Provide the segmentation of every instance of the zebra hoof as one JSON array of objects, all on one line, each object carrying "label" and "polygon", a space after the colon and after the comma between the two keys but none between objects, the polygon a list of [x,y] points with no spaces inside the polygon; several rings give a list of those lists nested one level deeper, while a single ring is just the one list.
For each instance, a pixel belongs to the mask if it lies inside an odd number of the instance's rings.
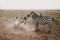
[{"label": "zebra hoof", "polygon": [[36,29],[35,32],[38,32],[39,30],[40,29]]},{"label": "zebra hoof", "polygon": [[51,34],[51,31],[48,31],[49,34]]}]

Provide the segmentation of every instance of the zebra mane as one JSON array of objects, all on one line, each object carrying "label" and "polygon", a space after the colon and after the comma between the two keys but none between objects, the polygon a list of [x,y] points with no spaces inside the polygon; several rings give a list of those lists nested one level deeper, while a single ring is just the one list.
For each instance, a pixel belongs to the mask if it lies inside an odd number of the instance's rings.
[{"label": "zebra mane", "polygon": [[38,15],[33,11],[30,12],[33,13],[34,15]]},{"label": "zebra mane", "polygon": [[43,16],[40,12],[40,16],[43,17]]}]

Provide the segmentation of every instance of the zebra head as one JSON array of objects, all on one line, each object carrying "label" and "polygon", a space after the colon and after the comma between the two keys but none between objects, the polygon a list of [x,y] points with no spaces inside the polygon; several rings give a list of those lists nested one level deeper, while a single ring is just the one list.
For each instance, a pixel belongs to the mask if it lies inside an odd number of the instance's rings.
[{"label": "zebra head", "polygon": [[30,11],[32,12],[28,14],[27,17],[29,17],[37,14],[33,11]]}]

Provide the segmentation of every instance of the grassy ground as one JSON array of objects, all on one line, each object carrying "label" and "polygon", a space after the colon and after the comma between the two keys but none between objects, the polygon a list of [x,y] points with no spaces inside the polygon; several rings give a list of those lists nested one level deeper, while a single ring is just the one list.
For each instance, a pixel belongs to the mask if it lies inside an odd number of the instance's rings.
[{"label": "grassy ground", "polygon": [[[31,10],[0,10],[0,16],[8,18],[15,18],[16,16],[21,17],[23,17],[27,15],[27,14],[31,12]],[[34,10],[39,16],[41,12],[44,16],[48,16],[47,15],[55,18],[56,20],[60,20],[60,11],[58,10]],[[28,22],[31,22],[32,24],[32,21],[33,23],[32,18],[27,19],[30,21]]]},{"label": "grassy ground", "polygon": [[[48,29],[48,27],[44,25],[40,27],[40,32],[28,32],[24,30],[21,30],[21,29],[17,28],[16,29],[12,29],[11,28],[9,29],[9,28],[6,28],[8,24],[9,25],[8,23],[8,20],[9,22],[11,21],[12,22],[12,21],[17,15],[18,17],[23,17],[25,16],[32,11],[31,10],[0,10],[0,40],[60,40],[60,22],[56,22],[58,24],[53,27],[53,26],[51,31],[52,31],[52,34],[48,34],[48,33],[46,33]],[[36,12],[39,15],[41,12],[44,16],[47,16],[48,15],[48,16],[54,17],[56,20],[60,21],[60,11],[59,10],[34,10],[34,12]],[[28,22],[31,23],[29,24],[31,26],[33,27],[34,26],[32,18],[30,18],[28,19]],[[13,25],[11,24],[10,27]],[[9,20],[11,20],[9,21]],[[31,24],[31,25],[30,24]]]}]

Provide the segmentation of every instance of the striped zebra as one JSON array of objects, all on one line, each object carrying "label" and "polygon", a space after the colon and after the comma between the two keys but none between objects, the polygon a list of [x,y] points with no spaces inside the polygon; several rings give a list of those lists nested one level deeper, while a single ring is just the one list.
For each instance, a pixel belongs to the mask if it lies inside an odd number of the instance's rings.
[{"label": "striped zebra", "polygon": [[21,18],[23,20],[20,22],[26,24],[27,19],[26,15],[25,17]]},{"label": "striped zebra", "polygon": [[26,16],[28,17],[32,17],[33,20],[36,26],[36,31],[35,29],[36,32],[39,31],[38,27],[40,23],[40,25],[44,25],[48,24],[49,28],[48,34],[49,33],[51,33],[51,26],[54,20],[55,19],[49,16],[44,16],[41,14],[42,15],[37,15],[35,12],[31,11],[31,13]]},{"label": "striped zebra", "polygon": [[18,25],[22,23],[26,24],[27,19],[26,15],[25,17],[20,17],[19,19],[18,15],[15,19],[15,25]]},{"label": "striped zebra", "polygon": [[26,24],[27,18],[26,16],[22,17],[18,17],[18,15],[15,19],[15,23],[17,24],[21,24],[22,23]]}]

